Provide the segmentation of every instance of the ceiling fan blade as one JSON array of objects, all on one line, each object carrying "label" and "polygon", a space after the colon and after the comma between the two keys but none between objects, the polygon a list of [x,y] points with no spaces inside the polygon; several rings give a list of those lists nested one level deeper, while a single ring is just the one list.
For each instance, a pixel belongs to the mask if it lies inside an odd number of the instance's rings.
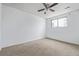
[{"label": "ceiling fan blade", "polygon": [[47,10],[48,8],[46,3],[45,3],[42,4],[44,5]]},{"label": "ceiling fan blade", "polygon": [[50,8],[57,5],[59,3],[55,3],[50,6],[48,7]]},{"label": "ceiling fan blade", "polygon": [[56,10],[50,9],[49,10],[53,12]]},{"label": "ceiling fan blade", "polygon": [[39,10],[37,11],[39,12],[44,10],[46,9],[41,9]]}]

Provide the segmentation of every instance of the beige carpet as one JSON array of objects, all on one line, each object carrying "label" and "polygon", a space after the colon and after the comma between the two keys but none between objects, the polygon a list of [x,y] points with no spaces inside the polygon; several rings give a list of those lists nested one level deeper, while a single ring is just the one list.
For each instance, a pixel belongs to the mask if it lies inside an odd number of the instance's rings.
[{"label": "beige carpet", "polygon": [[79,46],[77,45],[65,44],[67,43],[59,42],[54,40],[46,39],[40,39],[42,40],[37,40],[22,44],[18,45],[5,48],[4,47],[2,51],[0,51],[0,55],[5,56],[79,56]]}]

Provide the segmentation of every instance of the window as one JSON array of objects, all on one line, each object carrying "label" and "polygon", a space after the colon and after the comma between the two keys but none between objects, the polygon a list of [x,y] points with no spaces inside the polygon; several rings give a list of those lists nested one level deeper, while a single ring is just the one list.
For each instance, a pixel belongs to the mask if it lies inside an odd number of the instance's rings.
[{"label": "window", "polygon": [[53,20],[52,23],[52,27],[57,27],[57,20]]},{"label": "window", "polygon": [[61,19],[52,20],[52,27],[67,27],[67,18],[59,18]]}]

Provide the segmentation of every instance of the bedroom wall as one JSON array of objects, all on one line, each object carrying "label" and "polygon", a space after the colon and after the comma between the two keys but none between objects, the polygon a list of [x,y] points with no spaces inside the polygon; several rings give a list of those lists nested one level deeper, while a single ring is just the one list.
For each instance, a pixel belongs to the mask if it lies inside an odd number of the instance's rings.
[{"label": "bedroom wall", "polygon": [[1,33],[2,35],[1,30],[1,26],[2,28],[1,24],[2,25],[1,21],[2,21],[1,15],[2,16],[1,14],[2,8],[1,9],[2,5],[0,2],[0,51],[1,49],[1,42],[2,40]]},{"label": "bedroom wall", "polygon": [[2,25],[3,29],[2,33],[3,31],[2,37],[3,35],[2,40],[2,48],[5,47],[7,47],[13,45],[20,44],[26,42],[35,40],[43,38],[45,33],[45,20],[39,17],[35,16],[31,14],[29,14],[20,10],[13,8],[8,6],[2,5],[2,10],[3,8],[2,13]]},{"label": "bedroom wall", "polygon": [[[67,42],[77,44],[79,44],[79,10],[76,10],[76,11],[68,13],[61,15],[53,17],[49,19],[47,19],[46,24],[46,37],[58,40]],[[62,18],[63,17],[67,17],[68,19],[67,18],[68,23],[67,21],[68,25],[68,27],[62,27],[64,28],[58,27],[56,28],[52,28],[51,24],[51,20],[58,18]]]}]

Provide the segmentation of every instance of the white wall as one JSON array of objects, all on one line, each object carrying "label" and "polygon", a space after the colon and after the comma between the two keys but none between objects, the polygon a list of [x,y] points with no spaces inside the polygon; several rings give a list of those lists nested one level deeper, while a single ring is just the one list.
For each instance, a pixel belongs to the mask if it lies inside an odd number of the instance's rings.
[{"label": "white wall", "polygon": [[29,14],[27,14],[27,13],[14,8],[12,8],[8,6],[3,5],[2,8],[3,9],[2,12],[2,18],[3,22],[2,20],[3,24],[3,32],[2,30],[3,34],[2,37],[3,35],[2,39],[3,37],[2,44],[3,42],[2,47],[5,47],[17,44],[26,42],[34,40],[39,39],[44,37],[45,29],[45,20],[36,16]]},{"label": "white wall", "polygon": [[2,7],[1,9],[2,4],[0,2],[0,49],[1,47],[1,42],[2,40],[1,33],[2,35],[1,30],[1,24],[2,26],[1,22],[2,20],[1,15],[2,17],[1,13]]},{"label": "white wall", "polygon": [[[46,22],[46,37],[47,37],[58,40],[72,43],[79,44],[79,10],[78,10],[74,12],[73,12],[70,14],[67,13],[67,14],[60,15],[52,18],[48,20]],[[57,18],[61,18],[62,17],[67,17],[68,19],[68,27],[62,28],[52,28],[51,25],[51,19],[52,19],[52,20]]]}]

